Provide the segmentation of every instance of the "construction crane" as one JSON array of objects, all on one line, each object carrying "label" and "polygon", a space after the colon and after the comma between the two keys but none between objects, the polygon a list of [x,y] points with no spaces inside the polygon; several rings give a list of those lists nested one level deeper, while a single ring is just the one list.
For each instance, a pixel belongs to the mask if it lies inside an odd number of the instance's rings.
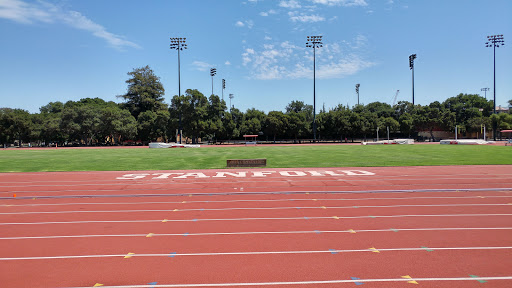
[{"label": "construction crane", "polygon": [[397,90],[393,100],[393,102],[392,106],[394,106],[396,103],[397,97],[399,93],[399,90]]}]

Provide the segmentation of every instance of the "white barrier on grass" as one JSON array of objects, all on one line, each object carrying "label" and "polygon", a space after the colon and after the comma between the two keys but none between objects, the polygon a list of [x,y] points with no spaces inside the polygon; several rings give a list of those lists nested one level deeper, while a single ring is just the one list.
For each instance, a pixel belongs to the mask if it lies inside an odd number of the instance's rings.
[{"label": "white barrier on grass", "polygon": [[395,139],[393,140],[386,140],[374,142],[363,142],[360,144],[365,145],[378,145],[397,144],[414,144],[414,140],[412,139]]},{"label": "white barrier on grass", "polygon": [[182,144],[176,143],[171,143],[155,142],[151,142],[153,143],[149,143],[149,148],[198,148],[201,146],[199,145]]},{"label": "white barrier on grass", "polygon": [[477,145],[490,144],[495,143],[492,141],[487,141],[480,139],[456,139],[458,140],[452,139],[446,139],[440,141],[440,144],[462,145]]}]

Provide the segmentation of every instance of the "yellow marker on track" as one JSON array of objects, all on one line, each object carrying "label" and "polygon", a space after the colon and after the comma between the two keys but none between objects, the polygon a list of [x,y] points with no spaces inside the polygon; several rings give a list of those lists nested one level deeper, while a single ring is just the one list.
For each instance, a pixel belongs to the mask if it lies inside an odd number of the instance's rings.
[{"label": "yellow marker on track", "polygon": [[149,238],[153,236],[155,234],[153,233],[149,233],[149,234],[145,236],[148,238]]},{"label": "yellow marker on track", "polygon": [[324,206],[319,207],[321,208],[324,209],[328,209]]},{"label": "yellow marker on track", "polygon": [[347,230],[351,233],[355,234],[357,232],[352,229]]},{"label": "yellow marker on track", "polygon": [[162,223],[166,223],[168,220],[169,219],[164,219],[163,218]]},{"label": "yellow marker on track", "polygon": [[103,284],[97,283],[92,287],[99,287],[105,285]]},{"label": "yellow marker on track", "polygon": [[173,210],[174,212],[179,211],[178,209],[175,209]]},{"label": "yellow marker on track", "polygon": [[337,216],[333,216],[334,219],[339,219],[339,217]]},{"label": "yellow marker on track", "polygon": [[370,252],[379,253],[381,252],[379,251],[374,247],[368,248],[368,249],[372,251]]},{"label": "yellow marker on track", "polygon": [[124,258],[125,259],[130,258],[136,253],[131,253],[131,252],[127,254]]},{"label": "yellow marker on track", "polygon": [[188,203],[185,201],[181,202],[184,203]]},{"label": "yellow marker on track", "polygon": [[[407,283],[414,284],[420,284],[416,281],[412,280],[411,281],[407,281]],[[403,278],[408,279],[412,279],[412,277],[408,275],[404,275],[406,276],[400,276]]]}]

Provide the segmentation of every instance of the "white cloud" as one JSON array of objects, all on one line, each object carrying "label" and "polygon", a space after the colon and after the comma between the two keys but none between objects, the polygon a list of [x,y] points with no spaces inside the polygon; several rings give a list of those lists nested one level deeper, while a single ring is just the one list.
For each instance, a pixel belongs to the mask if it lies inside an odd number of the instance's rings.
[{"label": "white cloud", "polygon": [[321,16],[317,15],[306,15],[302,13],[292,12],[288,12],[289,17],[291,21],[296,22],[305,22],[303,23],[309,22],[311,23],[325,21],[325,18]]},{"label": "white cloud", "polygon": [[243,27],[248,26],[246,27],[250,29],[254,26],[254,22],[251,20],[247,20],[243,22],[241,21],[237,21],[235,24],[236,27]]},{"label": "white cloud", "polygon": [[268,40],[266,41],[271,40],[273,39],[269,36],[265,36],[264,39],[264,40]]},{"label": "white cloud", "polygon": [[125,47],[140,48],[140,46],[130,41],[126,40],[123,36],[117,35],[107,31],[105,27],[91,20],[79,12],[70,10],[65,10],[60,7],[50,3],[43,2],[29,3],[19,0],[0,0],[0,18],[2,18],[25,24],[31,24],[36,22],[64,24],[77,29],[89,32],[94,36],[104,40],[113,47],[119,49]]},{"label": "white cloud", "polygon": [[206,62],[199,61],[195,61],[191,64],[196,67],[194,68],[199,71],[207,71],[215,65],[210,64]]},{"label": "white cloud", "polygon": [[[275,45],[264,44],[261,51],[257,51],[251,48],[246,49],[242,55],[243,65],[250,68],[251,78],[262,80],[285,79],[293,79],[312,78],[313,70],[312,72],[313,52],[310,48],[296,46],[287,41]],[[317,50],[317,77],[321,79],[336,78],[342,78],[357,73],[362,70],[375,65],[375,63],[366,60],[351,46],[363,46],[366,40],[364,36],[360,35],[353,40],[356,44],[349,43],[345,45],[347,50],[353,50],[353,52],[345,53],[340,45],[335,43],[324,46]],[[296,57],[299,55],[304,55],[304,57]]]},{"label": "white cloud", "polygon": [[277,12],[275,10],[271,9],[265,12],[265,11],[259,13],[260,16],[264,16],[264,17],[268,16],[272,14],[277,14]]},{"label": "white cloud", "polygon": [[226,61],[224,64],[227,66],[231,65],[230,61]]},{"label": "white cloud", "polygon": [[316,4],[321,4],[331,6],[344,6],[348,7],[353,6],[368,6],[368,5],[365,0],[309,0]]},{"label": "white cloud", "polygon": [[297,0],[287,0],[289,1],[282,0],[284,1],[280,1],[279,6],[280,7],[292,9],[297,9],[302,7]]}]

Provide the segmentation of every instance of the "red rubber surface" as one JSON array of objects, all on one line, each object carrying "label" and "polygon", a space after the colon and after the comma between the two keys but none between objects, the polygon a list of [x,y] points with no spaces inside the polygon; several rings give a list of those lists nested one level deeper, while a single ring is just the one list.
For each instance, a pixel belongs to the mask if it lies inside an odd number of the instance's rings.
[{"label": "red rubber surface", "polygon": [[[423,287],[512,287],[512,166],[443,166],[439,167],[423,167],[251,169],[196,171],[18,173],[0,174],[0,271],[1,287],[92,287],[97,283],[107,286],[177,287],[181,284],[218,285],[214,287],[263,287],[355,287],[358,283],[314,283],[318,281],[381,279],[377,282],[365,282],[363,287],[410,287],[415,279]],[[468,279],[472,274],[481,277],[506,277],[500,280],[446,280],[454,278]],[[55,256],[87,256],[91,258],[29,259],[27,257],[51,257]],[[230,174],[218,179],[218,172],[230,172],[237,175],[244,170],[247,177],[238,178]],[[190,175],[183,179],[174,178],[187,173],[203,173],[206,178],[196,178]],[[333,171],[333,175],[316,176],[308,171]],[[264,177],[252,177],[254,172],[276,171]],[[149,174],[139,179],[125,179],[127,174]],[[165,179],[155,179],[163,173],[186,173],[170,175]],[[369,172],[352,175],[340,171],[360,171]],[[272,252],[276,254],[258,254],[253,252]],[[123,257],[134,252],[130,258]]]}]

